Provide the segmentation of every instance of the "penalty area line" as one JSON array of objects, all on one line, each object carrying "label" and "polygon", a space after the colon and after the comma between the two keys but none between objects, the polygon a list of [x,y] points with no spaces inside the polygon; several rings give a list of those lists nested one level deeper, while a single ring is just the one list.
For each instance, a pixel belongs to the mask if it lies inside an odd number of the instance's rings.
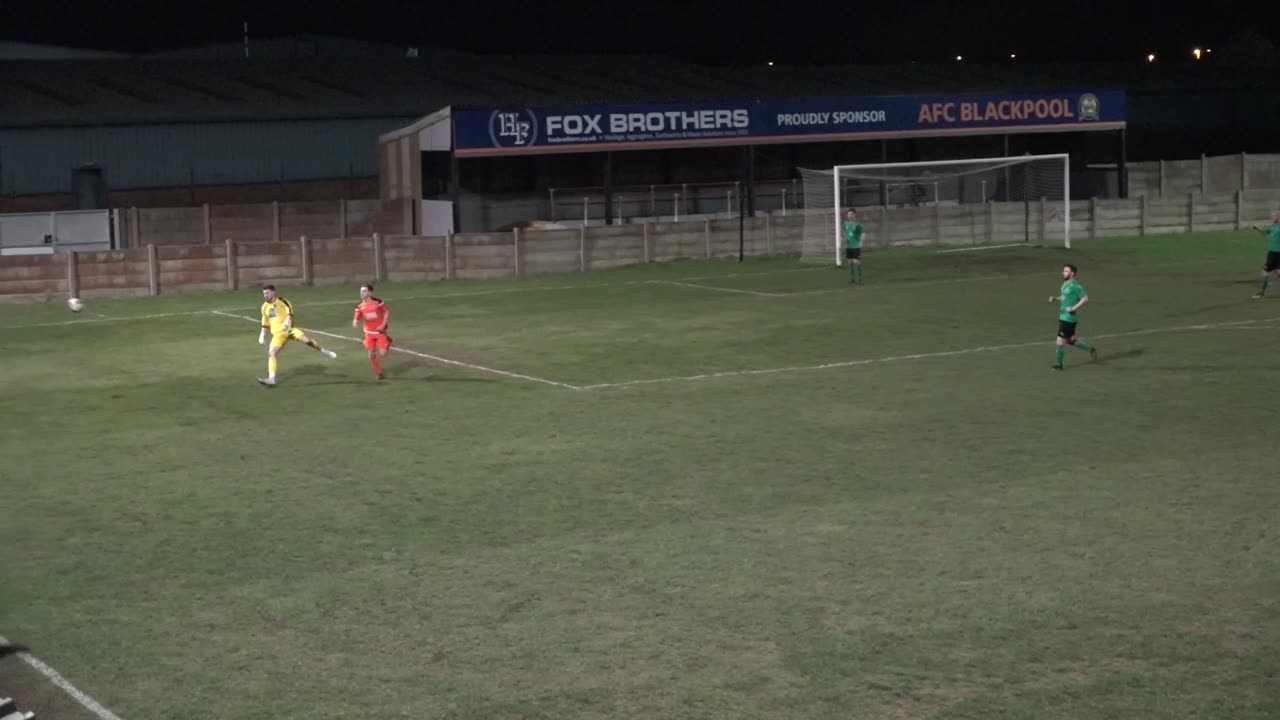
[{"label": "penalty area line", "polygon": [[[751,272],[734,272],[683,277],[672,281],[638,279],[609,282],[557,285],[549,285],[449,291],[398,296],[389,295],[383,298],[389,302],[448,299],[562,291],[590,291],[634,287],[663,282],[671,282],[675,284],[686,284],[690,281],[715,280],[723,278],[733,278],[776,275],[788,273],[823,271],[826,267],[803,267]],[[305,303],[309,306],[354,305],[355,300],[344,299],[340,300],[324,300]],[[254,311],[257,307],[240,306],[223,308],[222,312]],[[711,289],[725,289],[715,286]]]},{"label": "penalty area line", "polygon": [[202,310],[192,311],[170,312],[139,315],[111,316],[94,313],[95,317],[78,318],[70,320],[1,326],[0,329],[7,330],[16,330],[32,328],[67,326],[96,323],[138,321],[207,314],[210,311]]},{"label": "penalty area line", "polygon": [[[517,379],[548,385],[565,389],[578,390],[583,389],[579,386],[538,377],[465,362],[427,353],[420,352],[393,345],[389,348],[394,352],[398,352],[441,363],[502,376]],[[362,339],[313,329],[307,329],[306,333],[363,344]],[[217,310],[212,310],[211,314],[258,323],[260,319]]]},{"label": "penalty area line", "polygon": [[1008,244],[1002,244],[957,248],[936,251],[937,254],[942,254],[980,251],[1016,247],[1023,247],[1028,246],[1024,243],[1010,243]]},{"label": "penalty area line", "polygon": [[648,280],[646,284],[652,284],[676,286],[689,288],[711,290],[730,293],[743,294],[766,297],[783,297],[787,293],[775,293],[717,286],[676,281],[664,280]]},{"label": "penalty area line", "polygon": [[[724,371],[682,376],[674,376],[607,383],[599,383],[581,386],[582,391],[677,382],[689,382],[731,377],[806,372],[912,360],[940,358],[1005,350],[1029,348],[1052,344],[1051,339],[1026,342],[967,348],[953,350],[897,355],[812,365]],[[1095,335],[1091,335],[1089,339],[1106,339],[1164,333],[1173,333],[1234,328],[1263,330],[1271,328],[1263,323],[1275,323],[1279,318],[1259,319],[1147,329]]]}]

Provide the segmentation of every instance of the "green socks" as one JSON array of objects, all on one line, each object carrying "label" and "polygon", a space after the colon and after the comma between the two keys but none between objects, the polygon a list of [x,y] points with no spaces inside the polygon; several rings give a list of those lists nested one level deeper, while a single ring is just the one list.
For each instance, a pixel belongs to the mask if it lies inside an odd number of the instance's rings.
[{"label": "green socks", "polygon": [[[1066,344],[1058,344],[1055,349],[1055,368],[1063,368]],[[1093,353],[1095,348],[1086,341],[1079,339],[1075,339],[1070,344],[1074,347],[1086,352]]]},{"label": "green socks", "polygon": [[1269,275],[1264,275],[1262,278],[1258,295],[1263,295],[1266,291],[1269,284]]},{"label": "green socks", "polygon": [[850,272],[851,282],[858,283],[862,283],[862,272],[860,264],[850,263]]}]

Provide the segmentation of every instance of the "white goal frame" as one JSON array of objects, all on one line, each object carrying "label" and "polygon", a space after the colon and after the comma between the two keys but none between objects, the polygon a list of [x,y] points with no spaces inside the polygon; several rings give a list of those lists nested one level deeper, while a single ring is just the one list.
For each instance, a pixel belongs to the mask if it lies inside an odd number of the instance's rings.
[{"label": "white goal frame", "polygon": [[833,219],[834,233],[834,251],[837,267],[844,264],[841,196],[840,189],[841,170],[925,167],[988,163],[996,166],[1003,161],[1011,165],[1042,160],[1061,160],[1063,168],[1063,199],[1064,248],[1071,249],[1070,222],[1070,155],[1066,153],[1052,154],[1007,156],[948,160],[888,163],[852,164],[832,166],[832,187],[834,211]]}]

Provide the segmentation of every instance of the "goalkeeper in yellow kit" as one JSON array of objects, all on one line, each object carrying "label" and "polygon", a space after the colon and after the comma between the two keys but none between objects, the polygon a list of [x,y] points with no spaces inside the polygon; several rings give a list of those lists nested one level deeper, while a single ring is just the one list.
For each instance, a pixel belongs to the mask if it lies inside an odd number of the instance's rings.
[{"label": "goalkeeper in yellow kit", "polygon": [[334,351],[323,348],[300,329],[293,326],[293,309],[288,300],[276,294],[275,285],[265,285],[263,289],[264,302],[261,309],[261,327],[258,344],[265,344],[269,330],[271,334],[271,343],[269,349],[268,376],[258,381],[265,386],[275,386],[279,351],[291,340],[297,340],[332,359],[338,357]]}]

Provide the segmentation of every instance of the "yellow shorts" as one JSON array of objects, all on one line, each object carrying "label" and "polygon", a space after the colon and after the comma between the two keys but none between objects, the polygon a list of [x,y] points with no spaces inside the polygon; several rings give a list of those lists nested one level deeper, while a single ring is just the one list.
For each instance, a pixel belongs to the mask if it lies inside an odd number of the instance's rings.
[{"label": "yellow shorts", "polygon": [[306,335],[300,328],[295,327],[285,331],[277,332],[273,333],[271,338],[270,347],[275,348],[283,347],[290,339],[298,340]]}]

